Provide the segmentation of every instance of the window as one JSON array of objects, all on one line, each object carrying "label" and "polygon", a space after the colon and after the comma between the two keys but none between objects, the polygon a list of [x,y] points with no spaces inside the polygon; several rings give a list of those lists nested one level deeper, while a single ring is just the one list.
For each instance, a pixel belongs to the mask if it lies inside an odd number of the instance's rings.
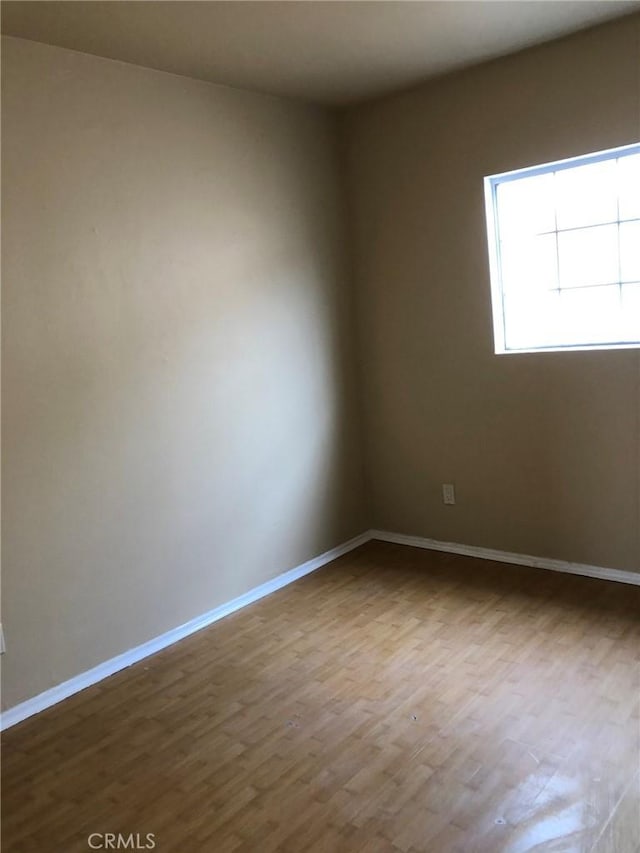
[{"label": "window", "polygon": [[541,350],[640,347],[640,143],[626,147],[485,178],[485,189],[496,353]]}]

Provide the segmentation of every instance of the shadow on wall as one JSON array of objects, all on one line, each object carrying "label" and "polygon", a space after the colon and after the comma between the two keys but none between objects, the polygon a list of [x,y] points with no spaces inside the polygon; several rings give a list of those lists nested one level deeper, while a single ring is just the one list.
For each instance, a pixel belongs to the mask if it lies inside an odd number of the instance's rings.
[{"label": "shadow on wall", "polygon": [[4,46],[3,209],[4,337],[5,617],[4,702],[11,706],[210,609],[361,532],[361,469],[354,403],[346,266],[332,121],[321,111],[10,38]]}]

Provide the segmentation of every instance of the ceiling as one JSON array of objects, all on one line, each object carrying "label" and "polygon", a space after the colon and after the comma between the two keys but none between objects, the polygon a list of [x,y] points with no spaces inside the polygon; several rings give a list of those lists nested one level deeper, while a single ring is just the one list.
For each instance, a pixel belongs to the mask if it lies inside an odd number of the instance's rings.
[{"label": "ceiling", "polygon": [[639,9],[640,0],[490,0],[427,2],[416,0],[393,0],[373,2],[366,0],[298,0],[294,2],[168,2],[117,0],[50,2],[8,0],[1,5],[3,33],[214,82],[331,105],[345,105],[382,95],[464,66],[515,51]]}]

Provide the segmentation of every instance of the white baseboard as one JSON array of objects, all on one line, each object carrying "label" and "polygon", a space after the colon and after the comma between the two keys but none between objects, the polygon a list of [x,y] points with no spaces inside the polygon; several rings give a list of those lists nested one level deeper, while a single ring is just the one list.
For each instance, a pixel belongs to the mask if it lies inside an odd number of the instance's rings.
[{"label": "white baseboard", "polygon": [[526,555],[378,530],[369,530],[301,565],[194,619],[101,664],[3,712],[0,721],[0,730],[6,729],[131,665],[155,653],[312,572],[372,539],[426,549],[468,556],[488,560],[532,567],[635,585],[640,585],[640,573]]},{"label": "white baseboard", "polygon": [[526,566],[635,585],[640,585],[640,573],[534,556],[514,553],[474,546],[465,545],[426,538],[377,530],[370,530],[368,538],[425,549],[457,554],[482,559]]},{"label": "white baseboard", "polygon": [[372,537],[366,532],[250,590],[246,593],[188,622],[102,663],[97,666],[3,712],[0,719],[0,730],[6,729],[131,665],[161,650],[240,609],[299,579],[365,543]]}]

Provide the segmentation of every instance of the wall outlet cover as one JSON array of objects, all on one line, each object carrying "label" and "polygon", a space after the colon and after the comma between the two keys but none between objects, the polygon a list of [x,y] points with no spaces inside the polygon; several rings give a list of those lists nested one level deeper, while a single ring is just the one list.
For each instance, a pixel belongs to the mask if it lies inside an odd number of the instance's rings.
[{"label": "wall outlet cover", "polygon": [[443,500],[444,505],[454,505],[456,501],[455,500],[455,492],[454,485],[449,483],[450,484],[443,484],[442,488]]}]

